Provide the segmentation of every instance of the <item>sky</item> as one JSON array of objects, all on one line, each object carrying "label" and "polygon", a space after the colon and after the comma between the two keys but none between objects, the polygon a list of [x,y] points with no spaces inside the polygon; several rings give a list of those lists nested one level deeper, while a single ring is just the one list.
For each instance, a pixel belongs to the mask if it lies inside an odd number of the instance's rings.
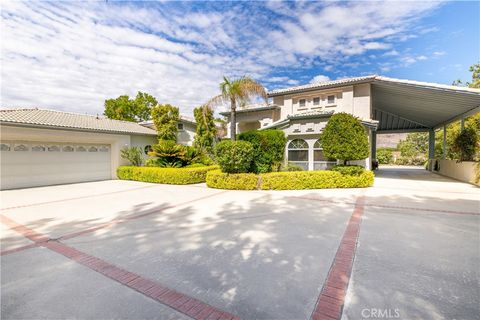
[{"label": "sky", "polygon": [[469,66],[480,61],[480,2],[409,1],[299,2],[262,1],[222,2],[181,2],[177,1],[119,2],[114,1],[84,2],[76,1],[66,2],[2,1],[0,33],[1,47],[1,107],[37,107],[91,114],[103,114],[105,100],[123,95],[135,96],[137,91],[150,93],[161,103],[169,103],[179,107],[182,114],[191,116],[193,109],[219,93],[219,84],[225,76],[233,78],[246,75],[258,80],[269,90],[348,77],[375,74],[398,78],[449,84],[456,79],[470,80]]}]

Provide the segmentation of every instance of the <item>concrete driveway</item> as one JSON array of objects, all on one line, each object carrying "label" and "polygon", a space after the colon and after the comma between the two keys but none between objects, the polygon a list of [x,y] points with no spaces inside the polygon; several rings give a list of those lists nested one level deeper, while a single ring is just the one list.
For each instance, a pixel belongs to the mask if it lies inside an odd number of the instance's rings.
[{"label": "concrete driveway", "polygon": [[2,319],[235,319],[372,319],[376,318],[421,319],[479,319],[480,223],[480,189],[414,168],[387,168],[380,170],[374,187],[366,189],[283,191],[226,191],[207,188],[203,185],[171,186],[125,181],[108,181],[8,191],[1,191],[1,313]]}]

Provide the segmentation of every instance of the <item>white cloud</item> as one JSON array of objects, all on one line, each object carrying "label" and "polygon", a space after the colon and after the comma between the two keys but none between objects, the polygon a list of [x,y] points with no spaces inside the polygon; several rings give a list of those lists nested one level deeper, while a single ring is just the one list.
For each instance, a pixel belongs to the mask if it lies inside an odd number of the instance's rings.
[{"label": "white cloud", "polygon": [[313,77],[310,82],[311,83],[316,83],[328,81],[331,79],[327,76],[325,75],[318,75],[314,77]]},{"label": "white cloud", "polygon": [[[228,10],[220,11],[215,7],[205,8],[205,12],[191,12],[191,3],[148,3],[144,4],[115,2],[29,2],[3,1],[1,14],[2,44],[1,54],[2,64],[2,106],[37,106],[91,113],[102,113],[104,100],[124,94],[133,95],[139,90],[148,92],[156,96],[160,102],[178,105],[183,113],[191,114],[191,109],[218,93],[218,85],[223,75],[232,76],[248,75],[265,82],[280,85],[296,85],[301,83],[287,72],[299,68],[307,68],[320,60],[328,63],[317,64],[327,72],[332,71],[340,63],[347,65],[349,56],[362,54],[372,50],[390,50],[385,55],[396,51],[392,47],[399,37],[408,35],[408,30],[418,18],[438,6],[439,2],[378,2],[373,6],[365,2],[344,3],[290,2],[272,2],[247,8],[233,2]],[[272,20],[268,18],[273,11],[282,18]],[[313,79],[325,81],[329,77],[320,75]],[[281,68],[284,76],[275,76],[275,72]]]}]

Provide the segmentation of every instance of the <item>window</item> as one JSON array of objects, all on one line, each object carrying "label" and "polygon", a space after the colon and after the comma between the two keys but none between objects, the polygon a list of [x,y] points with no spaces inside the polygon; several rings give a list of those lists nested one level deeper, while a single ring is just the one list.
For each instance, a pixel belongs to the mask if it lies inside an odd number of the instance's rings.
[{"label": "window", "polygon": [[5,143],[2,143],[0,149],[2,151],[10,151],[10,145]]},{"label": "window", "polygon": [[28,151],[29,149],[27,145],[21,144],[17,144],[19,145],[15,145],[14,150],[15,151]]},{"label": "window", "polygon": [[109,147],[107,146],[102,146],[97,150],[100,152],[107,152],[109,151]]},{"label": "window", "polygon": [[335,95],[330,95],[328,96],[327,97],[327,103],[330,104],[334,104],[335,102]]},{"label": "window", "polygon": [[78,146],[76,149],[77,152],[85,152],[88,150],[83,146]]},{"label": "window", "polygon": [[313,105],[315,106],[319,106],[320,104],[320,99],[319,97],[315,97],[314,99],[313,97]]},{"label": "window", "polygon": [[320,140],[317,140],[314,145],[313,147],[314,151],[314,170],[324,170],[329,169],[336,164],[336,160],[325,157],[321,144]]},{"label": "window", "polygon": [[184,130],[184,124],[182,123],[178,123],[177,125],[177,129],[180,130]]},{"label": "window", "polygon": [[64,146],[62,150],[64,152],[74,152],[74,148],[72,146],[66,145],[68,146]]},{"label": "window", "polygon": [[96,147],[92,146],[90,147],[89,147],[88,151],[91,152],[97,152],[98,150]]},{"label": "window", "polygon": [[300,99],[299,102],[299,108],[302,108],[306,106],[306,100],[304,99]]},{"label": "window", "polygon": [[291,141],[288,146],[288,160],[293,162],[298,161],[302,161],[308,162],[308,145],[305,140],[300,139],[296,139],[292,141]]},{"label": "window", "polygon": [[144,152],[147,156],[149,152],[153,151],[152,147],[150,146],[152,145],[147,145],[146,147],[145,145]]},{"label": "window", "polygon": [[50,152],[56,152],[60,151],[60,147],[56,145],[51,145],[47,147],[47,150]]},{"label": "window", "polygon": [[47,149],[43,146],[41,145],[37,145],[32,147],[32,151],[39,152],[43,152]]}]

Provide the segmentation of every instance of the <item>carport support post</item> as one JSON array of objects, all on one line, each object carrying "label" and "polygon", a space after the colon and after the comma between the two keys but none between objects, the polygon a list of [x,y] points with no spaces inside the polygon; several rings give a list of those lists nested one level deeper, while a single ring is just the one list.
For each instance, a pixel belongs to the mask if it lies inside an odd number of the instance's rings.
[{"label": "carport support post", "polygon": [[446,141],[448,140],[446,138],[447,134],[446,125],[444,125],[443,128],[443,143],[442,147],[443,151],[442,158],[444,160],[446,159],[447,149],[446,150],[447,145]]},{"label": "carport support post", "polygon": [[372,131],[371,136],[371,159],[372,161],[376,160],[376,131]]},{"label": "carport support post", "polygon": [[435,133],[434,129],[430,129],[429,132],[429,147],[428,152],[429,162],[429,170],[431,171],[433,168],[433,160],[435,156],[434,154],[435,148]]}]

